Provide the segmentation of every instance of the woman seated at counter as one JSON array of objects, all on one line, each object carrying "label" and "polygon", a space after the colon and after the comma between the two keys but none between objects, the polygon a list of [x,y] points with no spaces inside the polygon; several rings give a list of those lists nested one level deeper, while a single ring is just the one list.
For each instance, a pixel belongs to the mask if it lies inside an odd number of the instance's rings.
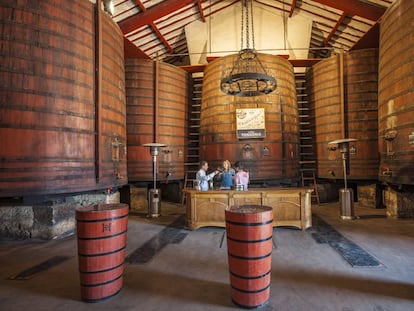
[{"label": "woman seated at counter", "polygon": [[199,190],[205,191],[209,190],[209,184],[208,182],[214,178],[214,177],[218,172],[218,170],[209,174],[207,174],[208,166],[208,162],[206,161],[201,161],[200,164],[200,168],[196,175],[196,180],[198,181],[199,185]]},{"label": "woman seated at counter", "polygon": [[220,183],[220,189],[231,189],[234,184],[235,171],[231,166],[231,164],[229,160],[224,160],[222,164],[223,165],[223,169],[219,174],[217,179]]}]

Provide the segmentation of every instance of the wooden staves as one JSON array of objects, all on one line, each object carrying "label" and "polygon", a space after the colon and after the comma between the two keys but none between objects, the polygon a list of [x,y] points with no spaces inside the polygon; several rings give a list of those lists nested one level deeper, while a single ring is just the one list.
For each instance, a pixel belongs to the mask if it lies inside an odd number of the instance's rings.
[{"label": "wooden staves", "polygon": [[270,294],[272,244],[272,233],[273,211],[272,207],[260,205],[246,205],[244,206],[231,206],[225,210],[229,270],[231,287],[231,296],[234,303],[245,308],[254,308],[262,306],[268,301]]},{"label": "wooden staves", "polygon": [[81,295],[83,300],[89,302],[94,302],[109,298],[117,294],[122,288],[126,242],[127,238],[127,228],[129,208],[127,204],[98,204],[77,209],[76,213],[78,245],[79,270],[80,274]]}]

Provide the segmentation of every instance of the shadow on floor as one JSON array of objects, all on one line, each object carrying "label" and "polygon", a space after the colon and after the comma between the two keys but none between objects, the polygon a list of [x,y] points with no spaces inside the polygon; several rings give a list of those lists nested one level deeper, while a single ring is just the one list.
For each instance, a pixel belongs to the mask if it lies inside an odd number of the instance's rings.
[{"label": "shadow on floor", "polygon": [[173,299],[177,299],[191,303],[200,303],[208,305],[225,306],[234,306],[231,301],[230,292],[230,287],[228,283],[223,283],[205,279],[205,276],[199,278],[173,273],[169,273],[152,270],[147,267],[134,265],[135,266],[127,266],[126,273],[124,277],[124,287],[131,291],[141,295],[157,296],[161,299],[167,297]]},{"label": "shadow on floor", "polygon": [[403,299],[414,300],[414,284],[403,283],[396,281],[391,281],[370,279],[366,277],[338,274],[331,275],[321,272],[322,271],[314,272],[303,270],[296,270],[294,271],[285,269],[281,270],[277,269],[272,269],[272,277],[273,281],[280,282],[288,281],[296,283],[304,283],[312,285],[313,284],[317,287],[321,287],[343,289],[360,293],[366,293],[376,295]]}]

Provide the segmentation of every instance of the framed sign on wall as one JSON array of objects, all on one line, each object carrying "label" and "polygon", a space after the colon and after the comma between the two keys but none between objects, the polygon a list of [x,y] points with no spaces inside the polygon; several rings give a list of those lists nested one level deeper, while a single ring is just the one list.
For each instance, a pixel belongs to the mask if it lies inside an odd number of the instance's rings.
[{"label": "framed sign on wall", "polygon": [[264,108],[248,108],[244,109],[236,109],[236,122],[237,138],[241,139],[264,138],[266,134],[265,127],[265,112]]}]

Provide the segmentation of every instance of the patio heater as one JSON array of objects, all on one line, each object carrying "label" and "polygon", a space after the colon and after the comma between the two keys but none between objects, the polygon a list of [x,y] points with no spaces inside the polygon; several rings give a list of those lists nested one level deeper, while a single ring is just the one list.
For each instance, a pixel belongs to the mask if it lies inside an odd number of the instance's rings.
[{"label": "patio heater", "polygon": [[156,143],[148,143],[142,145],[150,148],[150,154],[152,155],[153,171],[153,188],[148,190],[148,213],[147,217],[151,218],[155,218],[160,216],[161,208],[161,190],[156,188],[156,168],[157,156],[161,147],[166,147],[166,144]]},{"label": "patio heater", "polygon": [[338,149],[341,154],[342,161],[343,165],[344,187],[343,189],[339,189],[340,211],[340,218],[348,220],[355,218],[354,204],[353,199],[353,192],[352,188],[347,188],[347,169],[346,164],[349,151],[349,143],[358,140],[351,138],[343,138],[345,139],[340,139],[332,141],[328,143],[328,149],[333,151]]}]

